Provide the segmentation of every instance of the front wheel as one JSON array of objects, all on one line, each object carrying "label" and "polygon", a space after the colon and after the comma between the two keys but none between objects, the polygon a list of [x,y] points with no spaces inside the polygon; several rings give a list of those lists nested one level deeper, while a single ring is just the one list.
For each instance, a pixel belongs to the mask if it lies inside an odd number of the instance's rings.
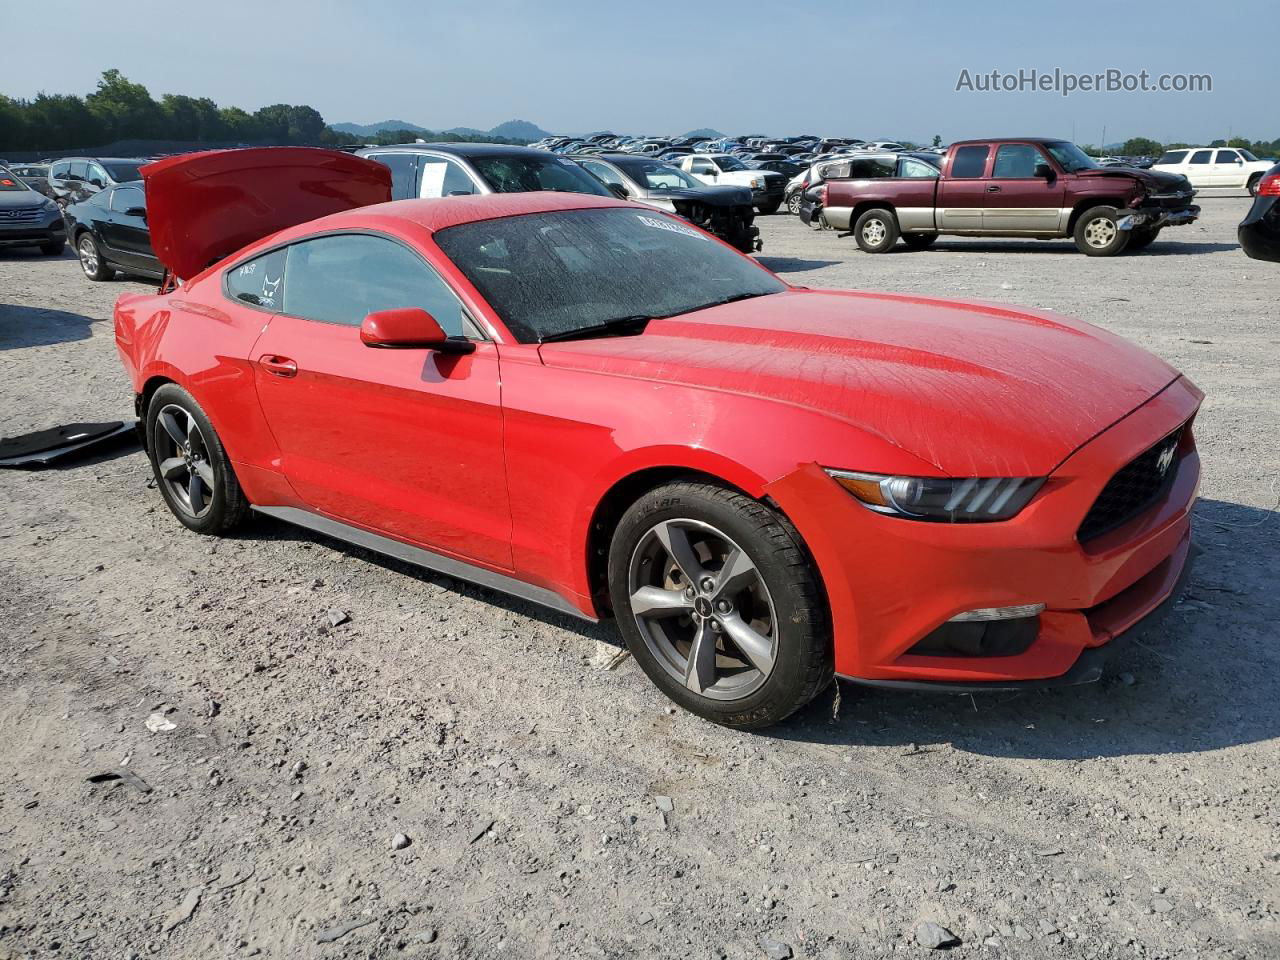
[{"label": "front wheel", "polygon": [[204,534],[217,534],[232,528],[245,518],[249,507],[224,448],[206,415],[190,394],[171,382],[160,387],[151,398],[146,414],[147,446],[155,480],[168,507],[178,520],[191,530]]},{"label": "front wheel", "polygon": [[92,281],[105,281],[114,276],[114,270],[109,267],[104,259],[98,246],[92,235],[86,232],[78,239],[76,249],[85,276]]},{"label": "front wheel", "polygon": [[862,250],[869,253],[887,253],[895,244],[899,236],[899,230],[895,215],[891,210],[877,208],[866,211],[857,218],[854,228],[856,241]]},{"label": "front wheel", "polygon": [[784,518],[760,502],[737,491],[709,483],[690,481],[667,484],[645,494],[622,518],[611,542],[608,573],[611,601],[627,646],[645,673],[672,700],[701,717],[730,727],[759,728],[778,722],[810,701],[833,677],[832,647],[826,603],[813,565],[796,532]]},{"label": "front wheel", "polygon": [[1247,183],[1247,189],[1250,196],[1256,197],[1258,193],[1259,185],[1263,175],[1260,173],[1252,176]]},{"label": "front wheel", "polygon": [[756,208],[760,215],[768,216],[776,213],[781,205],[781,201],[775,203],[763,205]]},{"label": "front wheel", "polygon": [[789,196],[786,201],[786,205],[789,212],[792,215],[798,216],[802,205],[803,199],[800,191],[796,191]]},{"label": "front wheel", "polygon": [[1089,256],[1114,256],[1123,252],[1130,240],[1130,232],[1120,229],[1117,223],[1118,210],[1110,206],[1097,206],[1084,211],[1077,220],[1074,230],[1074,240],[1079,251]]}]

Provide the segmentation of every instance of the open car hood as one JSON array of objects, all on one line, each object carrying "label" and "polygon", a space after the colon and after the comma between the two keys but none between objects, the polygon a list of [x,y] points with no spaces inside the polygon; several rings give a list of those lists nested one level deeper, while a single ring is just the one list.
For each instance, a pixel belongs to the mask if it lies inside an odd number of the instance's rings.
[{"label": "open car hood", "polygon": [[163,159],[140,168],[145,183],[151,244],[162,264],[176,277],[190,279],[213,263],[274,232],[336,212],[391,200],[391,177],[389,169],[379,163],[339,151],[300,147],[272,147],[210,151]]}]

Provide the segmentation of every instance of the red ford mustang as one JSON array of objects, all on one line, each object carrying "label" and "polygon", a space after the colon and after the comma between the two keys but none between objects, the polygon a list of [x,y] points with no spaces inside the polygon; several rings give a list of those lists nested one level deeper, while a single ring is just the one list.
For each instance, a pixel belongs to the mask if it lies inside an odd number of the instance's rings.
[{"label": "red ford mustang", "polygon": [[132,382],[158,486],[175,516],[192,531],[220,534],[256,511],[589,619],[614,616],[636,661],[669,697],[703,717],[744,728],[774,723],[811,699],[834,676],[888,686],[965,691],[1093,680],[1111,642],[1174,598],[1189,568],[1190,514],[1200,472],[1191,426],[1203,394],[1165,363],[1103,330],[1045,312],[911,296],[799,289],[679,218],[621,201],[550,192],[385,202],[391,185],[381,165],[328,150],[227,151],[161,161],[144,169],[154,247],[177,281],[163,295],[123,295],[114,314],[119,351]]}]

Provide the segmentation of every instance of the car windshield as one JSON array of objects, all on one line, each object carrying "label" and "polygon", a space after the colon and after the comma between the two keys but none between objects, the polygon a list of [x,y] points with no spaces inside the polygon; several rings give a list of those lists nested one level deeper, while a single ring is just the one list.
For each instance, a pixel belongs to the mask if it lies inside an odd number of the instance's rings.
[{"label": "car windshield", "polygon": [[598,180],[578,166],[576,162],[565,157],[520,155],[471,156],[470,162],[494,191],[500,193],[536,192],[543,191],[580,193],[613,198],[613,194]]},{"label": "car windshield", "polygon": [[107,162],[101,163],[113,181],[119,183],[137,181],[141,179],[140,168],[141,164],[128,162]]},{"label": "car windshield", "polygon": [[714,157],[715,161],[722,170],[727,171],[740,171],[749,169],[742,161],[734,157],[727,155]]},{"label": "car windshield", "polygon": [[457,225],[434,234],[437,244],[485,298],[520,342],[530,343],[586,331],[619,318],[655,318],[681,314],[723,302],[782,292],[787,286],[757,264],[678,219],[657,212],[620,208],[606,208],[524,215]]},{"label": "car windshield", "polygon": [[1097,168],[1098,164],[1075,144],[1067,142],[1045,143],[1045,147],[1066,172],[1073,173],[1080,170]]},{"label": "car windshield", "polygon": [[26,185],[7,169],[0,166],[0,191],[25,191],[29,189]]},{"label": "car windshield", "polygon": [[656,162],[632,161],[619,163],[622,170],[650,190],[664,190],[690,188],[700,188],[704,185],[686,172],[668,164]]}]

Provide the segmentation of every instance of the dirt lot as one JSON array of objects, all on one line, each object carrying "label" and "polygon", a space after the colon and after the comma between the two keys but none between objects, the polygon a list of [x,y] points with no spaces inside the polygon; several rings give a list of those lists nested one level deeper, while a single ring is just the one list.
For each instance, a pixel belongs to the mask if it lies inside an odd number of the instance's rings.
[{"label": "dirt lot", "polygon": [[[1233,237],[1247,200],[1204,199],[1205,217],[1137,256],[1088,260],[1067,243],[942,241],[930,252],[864,256],[849,237],[810,231],[791,217],[763,218],[764,261],[792,282],[963,296],[1053,308],[1120,332],[1183,368],[1209,395],[1197,429],[1206,471],[1195,531],[1203,550],[1191,590],[1158,639],[1116,654],[1111,678],[1091,687],[979,700],[870,692],[846,685],[785,725],[763,734],[731,733],[672,710],[629,659],[613,669],[615,634],[259,519],[237,538],[217,542],[188,533],[167,514],[139,452],[60,471],[0,474],[0,958],[439,957],[855,958],[926,954],[915,928],[928,920],[955,932],[958,957],[1274,957],[1280,940],[1280,590],[1280,520],[1274,514],[1280,445],[1280,268],[1245,259]],[[133,283],[87,283],[74,260],[3,252],[0,266],[0,433],[131,413],[109,321],[112,300]],[[137,777],[91,783],[102,772]]]}]

